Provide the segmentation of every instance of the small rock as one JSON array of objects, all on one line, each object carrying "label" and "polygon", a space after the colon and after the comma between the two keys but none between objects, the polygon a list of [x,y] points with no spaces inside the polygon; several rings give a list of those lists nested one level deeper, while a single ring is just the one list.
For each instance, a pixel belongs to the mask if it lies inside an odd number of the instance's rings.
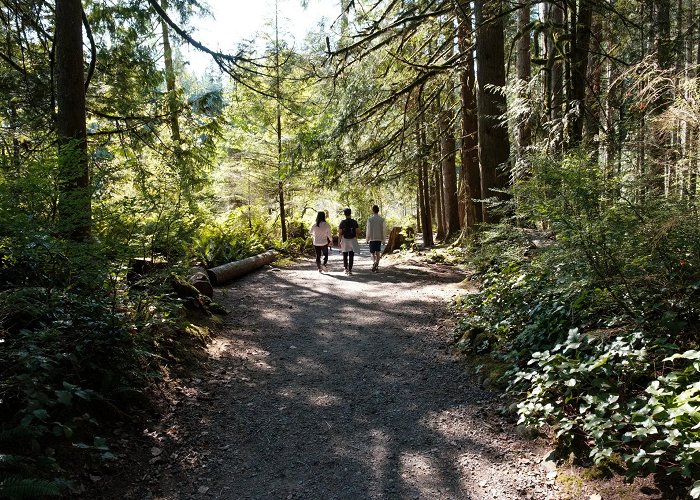
[{"label": "small rock", "polygon": [[200,486],[198,489],[198,493],[201,494],[206,494],[209,490],[210,488],[206,486]]},{"label": "small rock", "polygon": [[160,455],[161,454],[163,450],[157,447],[153,447],[151,450],[151,452],[152,456],[156,457]]}]

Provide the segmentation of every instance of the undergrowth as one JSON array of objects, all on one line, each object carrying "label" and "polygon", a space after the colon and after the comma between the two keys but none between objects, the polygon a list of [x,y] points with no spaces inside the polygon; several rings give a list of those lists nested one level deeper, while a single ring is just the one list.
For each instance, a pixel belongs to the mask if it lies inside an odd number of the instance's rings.
[{"label": "undergrowth", "polygon": [[128,256],[97,241],[76,243],[57,238],[27,224],[15,232],[5,219],[5,233],[14,236],[0,239],[0,498],[31,498],[66,495],[81,485],[74,483],[81,462],[95,466],[115,459],[108,431],[115,422],[132,422],[151,407],[150,388],[170,374],[191,367],[208,336],[207,328],[195,324],[205,324],[211,315],[210,302],[176,293],[174,285],[179,266],[171,264],[134,277],[128,274]]},{"label": "undergrowth", "polygon": [[605,181],[596,166],[582,157],[572,156],[561,164],[540,160],[532,177],[518,188],[519,206],[528,208],[515,216],[519,224],[506,223],[481,230],[470,247],[470,260],[480,284],[479,292],[459,297],[454,303],[458,321],[454,336],[458,347],[469,352],[487,354],[512,366],[503,378],[511,395],[518,398],[519,422],[537,427],[553,426],[559,447],[576,453],[583,462],[600,463],[619,455],[629,477],[654,473],[661,484],[685,484],[685,494],[700,498],[700,356],[697,326],[700,315],[700,222],[695,206],[686,200],[632,200],[631,187]]}]

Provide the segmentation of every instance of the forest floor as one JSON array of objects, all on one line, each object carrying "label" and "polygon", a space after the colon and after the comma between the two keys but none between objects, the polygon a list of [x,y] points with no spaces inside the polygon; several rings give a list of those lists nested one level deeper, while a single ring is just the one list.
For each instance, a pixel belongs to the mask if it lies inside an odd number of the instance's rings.
[{"label": "forest floor", "polygon": [[141,499],[473,499],[658,498],[654,489],[641,483],[627,486],[618,481],[584,481],[577,470],[558,467],[547,458],[546,440],[526,440],[518,436],[513,419],[499,415],[504,402],[497,395],[481,388],[451,344],[451,322],[447,307],[465,277],[457,268],[427,263],[415,257],[385,257],[378,273],[371,273],[371,260],[364,246],[351,276],[344,275],[340,253],[332,252],[328,274],[319,274],[311,259],[285,267],[267,266],[217,291],[214,298],[230,311],[208,348],[208,362],[196,377],[172,381],[165,396],[164,413],[139,435],[136,442],[123,438],[124,449],[114,449],[122,462],[110,474],[91,476],[102,498]]}]

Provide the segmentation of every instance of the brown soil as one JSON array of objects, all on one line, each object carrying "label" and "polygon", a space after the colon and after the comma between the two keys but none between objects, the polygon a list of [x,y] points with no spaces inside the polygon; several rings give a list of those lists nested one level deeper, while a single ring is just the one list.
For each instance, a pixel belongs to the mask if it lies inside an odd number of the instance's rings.
[{"label": "brown soil", "polygon": [[328,274],[319,274],[310,260],[285,268],[267,266],[216,292],[215,299],[231,310],[209,348],[208,368],[196,378],[179,381],[170,397],[169,409],[139,437],[140,449],[129,453],[130,466],[125,465],[113,477],[92,477],[105,498],[187,499],[191,498],[254,499],[504,499],[589,498],[596,490],[575,480],[573,486],[556,482],[557,470],[536,443],[518,438],[513,422],[500,416],[498,396],[482,389],[452,349],[447,305],[465,276],[454,268],[407,259],[384,259],[379,273],[372,273],[366,254],[357,258],[353,276],[344,276],[340,256],[333,251]]}]

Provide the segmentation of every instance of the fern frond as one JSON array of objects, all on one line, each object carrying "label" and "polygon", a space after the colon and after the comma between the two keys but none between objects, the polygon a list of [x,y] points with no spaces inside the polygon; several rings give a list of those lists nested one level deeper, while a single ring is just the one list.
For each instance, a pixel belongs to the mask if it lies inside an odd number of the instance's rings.
[{"label": "fern frond", "polygon": [[19,499],[28,498],[35,498],[43,496],[60,496],[62,493],[62,487],[57,483],[39,479],[12,477],[6,477],[0,484],[0,497],[5,498],[15,498]]}]

